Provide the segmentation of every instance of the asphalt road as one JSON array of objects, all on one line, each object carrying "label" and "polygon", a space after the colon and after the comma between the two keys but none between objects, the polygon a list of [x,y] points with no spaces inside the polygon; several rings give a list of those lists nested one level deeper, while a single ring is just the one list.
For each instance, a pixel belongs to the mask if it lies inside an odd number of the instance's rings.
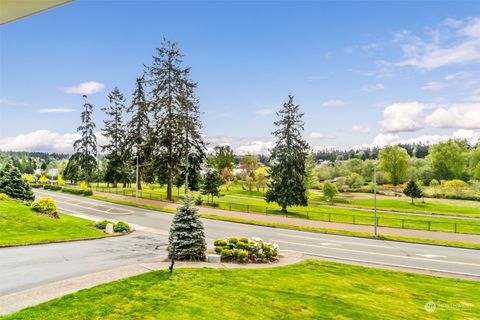
[{"label": "asphalt road", "polygon": [[[103,219],[122,220],[134,225],[137,231],[127,236],[96,240],[0,249],[0,296],[30,288],[43,284],[133,263],[155,261],[166,258],[165,245],[173,214],[120,205],[83,197],[56,192],[42,190],[35,193],[39,196],[51,196],[57,203],[60,211],[97,220]],[[303,253],[308,257],[319,257],[365,264],[371,264],[449,274],[480,278],[480,251],[476,250],[368,239],[314,233],[241,224],[207,219],[203,219],[206,235],[210,246],[215,238],[254,236],[278,243],[281,250],[289,250]]]}]

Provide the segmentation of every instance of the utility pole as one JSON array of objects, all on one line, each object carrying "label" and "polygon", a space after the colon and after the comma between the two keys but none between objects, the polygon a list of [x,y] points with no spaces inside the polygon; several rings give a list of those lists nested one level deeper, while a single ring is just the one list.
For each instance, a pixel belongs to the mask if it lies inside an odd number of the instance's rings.
[{"label": "utility pole", "polygon": [[376,203],[377,195],[377,189],[376,176],[377,160],[375,160],[374,163],[374,183],[373,181],[374,187],[374,235],[376,236],[378,235],[377,228],[377,207]]}]

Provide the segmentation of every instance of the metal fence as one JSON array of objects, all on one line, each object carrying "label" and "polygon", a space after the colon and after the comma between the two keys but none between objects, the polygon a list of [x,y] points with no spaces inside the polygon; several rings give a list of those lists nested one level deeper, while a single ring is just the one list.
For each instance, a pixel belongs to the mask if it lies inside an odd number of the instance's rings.
[{"label": "metal fence", "polygon": [[[352,224],[357,225],[374,225],[374,220],[373,216],[337,213],[321,212],[310,210],[300,210],[290,209],[285,213],[280,210],[276,207],[217,201],[213,203],[208,203],[204,202],[202,205],[225,210],[276,216],[283,216],[287,218],[296,218],[320,221]],[[480,223],[474,222],[472,224],[455,222],[397,218],[387,217],[377,217],[377,224],[381,227],[386,227],[432,231],[440,231],[456,233],[461,233],[480,234]],[[178,202],[183,199],[183,196],[177,195],[172,195],[173,199],[172,201],[166,199],[166,195],[160,193],[142,190],[138,190],[138,194],[139,198],[163,201]],[[92,189],[103,192],[112,193],[121,195],[135,197],[136,190],[120,188],[100,187],[92,186]]]}]

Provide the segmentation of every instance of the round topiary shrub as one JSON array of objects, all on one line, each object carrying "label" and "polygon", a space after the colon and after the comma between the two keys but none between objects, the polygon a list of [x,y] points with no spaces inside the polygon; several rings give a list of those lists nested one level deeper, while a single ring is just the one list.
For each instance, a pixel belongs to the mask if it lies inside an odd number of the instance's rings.
[{"label": "round topiary shrub", "polygon": [[126,223],[122,221],[119,221],[118,223],[114,225],[114,231],[117,232],[129,232],[130,230],[130,226]]},{"label": "round topiary shrub", "polygon": [[221,256],[224,258],[228,258],[232,256],[232,251],[228,249],[223,249],[221,252]]},{"label": "round topiary shrub", "polygon": [[58,219],[59,217],[57,211],[57,206],[53,199],[50,197],[46,197],[34,202],[31,204],[31,208],[39,213],[47,215]]},{"label": "round topiary shrub", "polygon": [[218,254],[220,254],[223,249],[223,247],[219,246],[215,246],[215,252]]},{"label": "round topiary shrub", "polygon": [[216,240],[214,243],[214,246],[218,246],[222,247],[227,245],[226,241],[219,239],[220,240]]},{"label": "round topiary shrub", "polygon": [[103,229],[102,230],[106,229],[107,224],[111,223],[112,224],[114,225],[114,223],[110,221],[106,220],[101,220],[103,221],[99,221],[95,223],[95,227],[99,229]]},{"label": "round topiary shrub", "polygon": [[246,262],[248,259],[248,252],[244,250],[239,250],[236,257],[237,257],[238,261],[242,262]]}]

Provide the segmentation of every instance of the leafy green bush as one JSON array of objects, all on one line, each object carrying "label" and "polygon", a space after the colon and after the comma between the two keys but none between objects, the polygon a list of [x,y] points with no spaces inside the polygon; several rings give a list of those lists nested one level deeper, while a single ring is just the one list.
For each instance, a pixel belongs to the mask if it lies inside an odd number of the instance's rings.
[{"label": "leafy green bush", "polygon": [[277,244],[273,243],[268,243],[258,238],[243,238],[239,239],[231,237],[229,238],[216,240],[214,243],[215,245],[215,252],[220,253],[223,259],[228,261],[249,262],[262,262],[275,261],[277,258],[279,249]]},{"label": "leafy green bush", "polygon": [[35,188],[42,188],[45,186],[41,184],[30,184],[30,187]]},{"label": "leafy green bush", "polygon": [[118,223],[114,225],[114,231],[117,232],[129,232],[130,230],[130,226],[126,223],[122,221],[119,221]]},{"label": "leafy green bush", "polygon": [[58,191],[60,191],[62,188],[60,186],[54,185],[44,185],[44,187],[43,188],[47,190]]},{"label": "leafy green bush", "polygon": [[4,193],[0,193],[0,200],[8,200],[9,199],[8,195]]},{"label": "leafy green bush", "polygon": [[46,197],[32,203],[31,206],[32,209],[38,212],[52,216],[58,218],[57,210],[57,206],[53,199],[50,197]]},{"label": "leafy green bush", "polygon": [[84,191],[85,190],[70,188],[62,188],[61,192],[73,194],[78,195],[83,195]]},{"label": "leafy green bush", "polygon": [[231,257],[232,255],[232,251],[228,249],[223,249],[221,252],[221,256],[225,258]]},{"label": "leafy green bush", "polygon": [[216,240],[214,243],[214,246],[220,246],[222,247],[227,245],[226,241],[221,239],[218,239],[220,240]]},{"label": "leafy green bush", "polygon": [[91,189],[87,189],[83,191],[83,195],[86,196],[91,196],[93,195],[93,191]]},{"label": "leafy green bush", "polygon": [[202,205],[203,203],[203,199],[201,195],[199,195],[196,199],[195,197],[194,204],[197,205]]},{"label": "leafy green bush", "polygon": [[114,225],[114,223],[110,221],[106,220],[101,220],[103,221],[99,221],[95,223],[95,227],[99,229],[103,229],[102,230],[106,229],[107,224],[111,223],[112,224]]},{"label": "leafy green bush", "polygon": [[237,254],[237,259],[241,262],[246,262],[248,259],[248,252],[244,250],[239,250]]}]

